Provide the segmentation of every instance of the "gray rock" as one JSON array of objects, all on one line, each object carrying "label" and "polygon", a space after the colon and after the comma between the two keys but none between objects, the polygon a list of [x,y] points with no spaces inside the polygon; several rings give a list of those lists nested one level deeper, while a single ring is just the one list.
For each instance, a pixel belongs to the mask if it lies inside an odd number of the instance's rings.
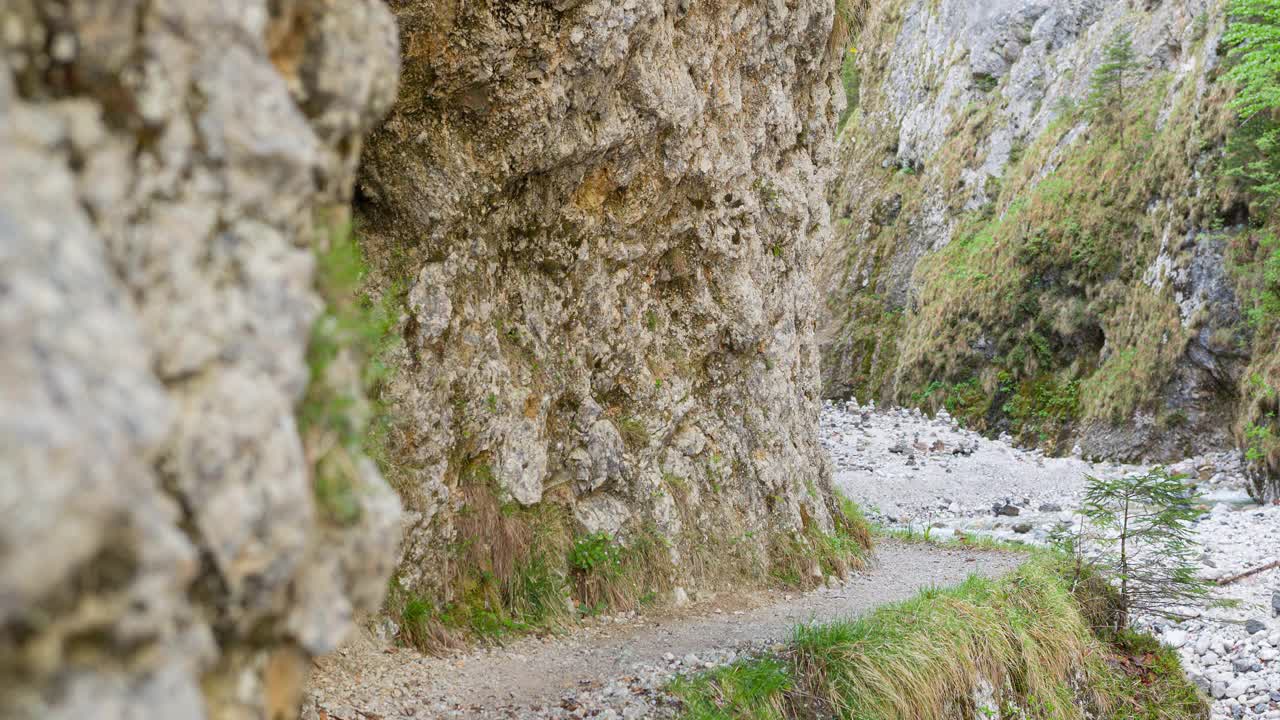
[{"label": "gray rock", "polygon": [[1029,523],[1019,523],[1012,526],[1015,533],[1021,534],[1025,534],[1031,532],[1033,526]]},{"label": "gray rock", "polygon": [[[953,258],[942,254],[977,212],[989,210],[1003,220],[1005,210],[1098,137],[1086,122],[1062,122],[1065,110],[1087,102],[1090,77],[1103,60],[1105,45],[1122,29],[1131,33],[1144,77],[1170,74],[1180,80],[1152,103],[1163,108],[1156,124],[1193,122],[1188,118],[1212,111],[1213,100],[1201,92],[1185,115],[1171,117],[1178,88],[1211,86],[1219,67],[1218,46],[1224,24],[1219,10],[1199,2],[1049,2],[1045,0],[907,0],[897,13],[873,14],[868,36],[894,38],[863,58],[858,100],[859,122],[846,128],[832,193],[840,219],[818,277],[819,289],[832,308],[823,318],[823,391],[833,397],[854,392],[888,396],[907,403],[932,382],[954,382],[957,363],[985,368],[1015,345],[1031,341],[990,305],[973,308],[974,294],[938,292],[942,275],[922,270]],[[1236,383],[1248,361],[1230,344],[1222,341],[1242,319],[1241,305],[1223,259],[1235,230],[1201,227],[1200,212],[1180,207],[1164,214],[1142,251],[1154,260],[1132,278],[1132,290],[1161,294],[1161,311],[1190,328],[1186,351],[1153,378],[1143,399],[1170,410],[1161,417],[1139,412],[1118,425],[1107,418],[1086,418],[1045,441],[1077,457],[1184,457],[1187,446],[1200,451],[1232,446],[1238,409],[1216,402],[1220,382]],[[1058,338],[1069,350],[1053,369],[1115,356],[1118,348],[1083,342],[1077,325]],[[1205,192],[1207,178],[1171,172],[1168,193],[1153,202],[1163,207],[1169,197],[1196,197]],[[1089,318],[1089,328],[1132,326],[1118,307]],[[1025,194],[998,196],[1013,172]],[[1031,168],[1022,148],[1047,148]],[[1213,150],[1205,147],[1192,163],[1214,163]],[[1199,16],[1208,20],[1195,32],[1188,19]],[[976,321],[973,311],[999,320]],[[886,208],[914,208],[892,215]],[[910,177],[905,192],[899,177]]]},{"label": "gray rock", "polygon": [[993,511],[996,516],[1016,517],[1020,515],[1021,511],[1017,506],[1007,502],[1005,503],[998,503],[993,506]]},{"label": "gray rock", "polygon": [[1247,693],[1253,682],[1246,678],[1237,678],[1228,685],[1225,691],[1225,698],[1237,698]]},{"label": "gray rock", "polygon": [[1209,652],[1211,645],[1211,637],[1206,633],[1202,633],[1196,640],[1194,646],[1194,650],[1196,654],[1201,656],[1205,655]]},{"label": "gray rock", "polygon": [[1280,589],[1278,589],[1273,591],[1271,599],[1272,616],[1280,617]]},{"label": "gray rock", "polygon": [[1253,635],[1267,631],[1266,623],[1256,618],[1247,620],[1245,624],[1245,628],[1246,632]]},{"label": "gray rock", "polygon": [[[306,351],[321,304],[314,289],[315,243],[329,232],[315,220],[349,201],[361,140],[396,96],[397,30],[384,4],[372,0],[209,3],[69,0],[54,13],[39,2],[6,3],[0,44],[0,289],[0,588],[0,626],[30,628],[5,647],[5,665],[15,679],[0,696],[0,716],[7,718],[95,717],[149,719],[265,716],[265,666],[299,679],[315,654],[335,649],[356,615],[380,607],[399,536],[399,502],[367,459],[345,452],[342,519],[317,496],[313,473],[317,452],[332,442],[319,427],[303,437],[295,411],[311,380]],[[323,382],[358,382],[358,368],[336,361]],[[273,684],[272,695],[287,705],[298,688]]]},{"label": "gray rock", "polygon": [[828,50],[834,10],[830,0],[687,5],[687,15],[658,0],[482,3],[389,2],[422,51],[406,55],[403,101],[366,145],[360,167],[358,217],[374,295],[409,284],[400,333],[407,341],[387,358],[393,370],[382,396],[404,416],[404,431],[391,432],[389,453],[411,459],[401,482],[415,519],[407,531],[399,582],[427,599],[454,597],[454,548],[479,532],[462,509],[486,490],[458,479],[482,476],[503,502],[551,510],[574,531],[606,532],[625,545],[650,532],[671,543],[671,558],[681,564],[694,557],[689,522],[696,522],[698,537],[740,542],[741,556],[767,557],[771,541],[805,526],[830,531],[836,506],[827,454],[818,442],[819,372],[815,331],[819,309],[811,278],[832,223],[825,191],[840,106],[838,56]]}]

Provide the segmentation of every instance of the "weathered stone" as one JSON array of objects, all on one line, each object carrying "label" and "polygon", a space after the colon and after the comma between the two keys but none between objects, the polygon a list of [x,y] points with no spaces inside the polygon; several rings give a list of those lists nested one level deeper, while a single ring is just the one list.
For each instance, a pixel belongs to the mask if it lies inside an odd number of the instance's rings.
[{"label": "weathered stone", "polygon": [[692,4],[677,14],[662,0],[484,3],[398,3],[407,78],[392,116],[369,141],[359,180],[358,212],[375,291],[409,287],[405,339],[386,393],[402,422],[406,496],[418,519],[408,538],[400,582],[428,595],[450,598],[450,549],[463,542],[462,507],[479,492],[474,477],[490,478],[498,496],[529,506],[551,503],[566,508],[578,531],[617,533],[625,543],[642,530],[670,539],[677,564],[684,551],[731,538],[765,558],[769,537],[805,527],[832,529],[830,470],[816,435],[818,406],[813,261],[830,228],[823,167],[832,158],[832,129],[841,104],[832,39],[833,5],[829,0]]},{"label": "weathered stone", "polygon": [[306,439],[300,437],[294,409],[309,384],[306,349],[320,304],[313,289],[313,214],[348,201],[362,137],[395,96],[397,51],[393,17],[373,0],[207,3],[74,0],[58,4],[16,0],[0,10],[0,333],[0,657],[0,714],[7,718],[250,718],[291,716],[309,653],[325,652],[340,643],[356,612],[377,608],[399,536],[399,502],[366,459],[354,481],[360,519],[341,527],[317,512]]}]

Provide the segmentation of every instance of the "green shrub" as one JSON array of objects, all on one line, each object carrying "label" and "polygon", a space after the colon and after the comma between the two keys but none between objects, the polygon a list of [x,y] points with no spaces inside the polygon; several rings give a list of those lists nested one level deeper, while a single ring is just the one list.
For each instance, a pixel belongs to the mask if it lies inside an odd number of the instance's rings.
[{"label": "green shrub", "polygon": [[1198,547],[1194,540],[1194,524],[1204,512],[1199,498],[1182,479],[1161,467],[1146,473],[1110,478],[1089,477],[1083,509],[1084,521],[1072,546],[1080,553],[1088,545],[1102,550],[1100,556],[1090,559],[1094,569],[1117,582],[1116,630],[1124,629],[1132,612],[1178,617],[1173,609],[1203,600],[1208,594],[1208,585],[1198,577]]}]

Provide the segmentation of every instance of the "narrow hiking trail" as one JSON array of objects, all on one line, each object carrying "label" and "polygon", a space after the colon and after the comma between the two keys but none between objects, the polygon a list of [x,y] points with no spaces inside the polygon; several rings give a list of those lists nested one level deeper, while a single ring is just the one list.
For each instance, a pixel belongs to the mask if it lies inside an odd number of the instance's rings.
[{"label": "narrow hiking trail", "polygon": [[404,718],[669,718],[674,710],[659,688],[677,674],[722,664],[786,639],[794,626],[807,621],[827,621],[856,616],[887,603],[902,601],[929,587],[955,585],[973,574],[996,577],[1016,568],[1023,558],[1018,554],[886,541],[879,543],[873,565],[840,584],[807,593],[762,592],[746,595],[722,594],[664,614],[601,618],[560,637],[520,639],[499,648],[474,650],[447,658],[428,657],[406,648],[393,648],[366,633],[340,652],[318,662],[305,718],[340,720],[398,720]]}]

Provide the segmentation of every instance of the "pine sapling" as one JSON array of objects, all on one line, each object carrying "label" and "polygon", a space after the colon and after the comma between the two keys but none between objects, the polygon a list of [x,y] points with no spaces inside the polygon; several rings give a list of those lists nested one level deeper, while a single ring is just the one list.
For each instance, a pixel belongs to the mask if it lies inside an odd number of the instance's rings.
[{"label": "pine sapling", "polygon": [[1129,110],[1127,106],[1137,82],[1138,67],[1130,33],[1126,31],[1119,31],[1105,49],[1103,63],[1096,68],[1091,78],[1088,107],[1096,116],[1117,128],[1122,151],[1126,149],[1127,122]]},{"label": "pine sapling", "polygon": [[1144,474],[1105,479],[1089,476],[1083,514],[1087,522],[1086,539],[1100,554],[1095,564],[1118,584],[1120,606],[1117,618],[1118,629],[1123,629],[1134,612],[1176,618],[1178,608],[1204,600],[1209,592],[1209,583],[1197,577],[1196,546],[1193,536],[1195,522],[1203,513],[1198,496],[1178,477],[1161,467]]}]

